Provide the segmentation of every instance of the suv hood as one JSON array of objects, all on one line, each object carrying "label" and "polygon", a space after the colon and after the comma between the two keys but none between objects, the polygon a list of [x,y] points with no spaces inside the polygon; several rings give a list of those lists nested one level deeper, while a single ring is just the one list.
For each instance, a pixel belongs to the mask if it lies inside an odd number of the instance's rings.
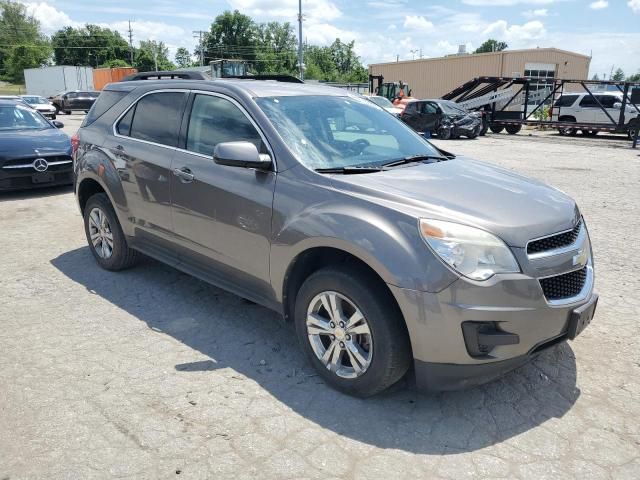
[{"label": "suv hood", "polygon": [[523,247],[531,239],[573,228],[578,214],[575,202],[565,194],[540,182],[498,167],[461,157],[453,160],[430,164],[409,165],[375,173],[352,175],[337,175],[332,178],[333,187],[407,213],[413,216],[445,220],[475,226],[495,234],[510,246]]}]

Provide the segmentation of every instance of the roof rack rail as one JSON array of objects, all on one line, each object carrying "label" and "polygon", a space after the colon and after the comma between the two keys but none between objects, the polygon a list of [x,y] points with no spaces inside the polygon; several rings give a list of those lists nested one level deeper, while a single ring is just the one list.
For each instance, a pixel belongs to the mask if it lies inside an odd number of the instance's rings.
[{"label": "roof rack rail", "polygon": [[124,81],[151,80],[181,79],[184,80],[210,80],[211,78],[203,72],[195,71],[155,71],[151,72],[141,72],[129,75],[121,80]]}]

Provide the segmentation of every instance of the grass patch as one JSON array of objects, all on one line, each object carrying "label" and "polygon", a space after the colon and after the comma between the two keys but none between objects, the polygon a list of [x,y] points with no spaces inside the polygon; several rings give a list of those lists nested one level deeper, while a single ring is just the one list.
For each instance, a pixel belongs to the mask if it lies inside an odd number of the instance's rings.
[{"label": "grass patch", "polygon": [[0,95],[17,95],[26,94],[26,89],[24,85],[20,85],[12,84],[0,81]]}]

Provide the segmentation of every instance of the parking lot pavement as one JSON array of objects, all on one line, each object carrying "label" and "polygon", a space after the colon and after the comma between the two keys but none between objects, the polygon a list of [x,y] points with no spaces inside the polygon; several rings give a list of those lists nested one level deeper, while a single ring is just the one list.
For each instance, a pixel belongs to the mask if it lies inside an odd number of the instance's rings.
[{"label": "parking lot pavement", "polygon": [[63,131],[70,136],[76,133],[79,128],[85,117],[85,113],[75,112],[70,115],[61,114],[57,116],[57,120],[61,121],[64,125]]},{"label": "parking lot pavement", "polygon": [[437,142],[448,150],[485,160],[550,183],[576,198],[585,216],[594,246],[599,308],[592,325],[572,343],[563,344],[501,380],[464,392],[423,395],[405,387],[365,401],[347,397],[326,387],[304,361],[290,329],[275,314],[151,260],[123,273],[100,271],[87,249],[79,213],[69,189],[0,195],[0,245],[2,249],[0,291],[0,479],[181,478],[312,478],[396,479],[533,478],[640,479],[640,242],[640,158],[622,140],[566,138],[544,133],[536,137],[493,135],[481,139]]}]

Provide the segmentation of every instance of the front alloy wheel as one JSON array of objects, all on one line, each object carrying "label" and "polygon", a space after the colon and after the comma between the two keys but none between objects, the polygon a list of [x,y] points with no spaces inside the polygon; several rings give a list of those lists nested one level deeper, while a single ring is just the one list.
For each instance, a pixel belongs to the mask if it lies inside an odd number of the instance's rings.
[{"label": "front alloy wheel", "polygon": [[343,378],[356,378],[364,374],[370,366],[373,353],[373,344],[371,332],[367,321],[356,305],[344,296],[334,291],[325,291],[315,296],[309,304],[306,323],[308,340],[316,356],[328,370]]},{"label": "front alloy wheel", "polygon": [[100,208],[96,207],[91,210],[89,217],[89,233],[93,248],[98,256],[103,259],[110,259],[113,253],[113,234],[107,217],[103,211]]}]

